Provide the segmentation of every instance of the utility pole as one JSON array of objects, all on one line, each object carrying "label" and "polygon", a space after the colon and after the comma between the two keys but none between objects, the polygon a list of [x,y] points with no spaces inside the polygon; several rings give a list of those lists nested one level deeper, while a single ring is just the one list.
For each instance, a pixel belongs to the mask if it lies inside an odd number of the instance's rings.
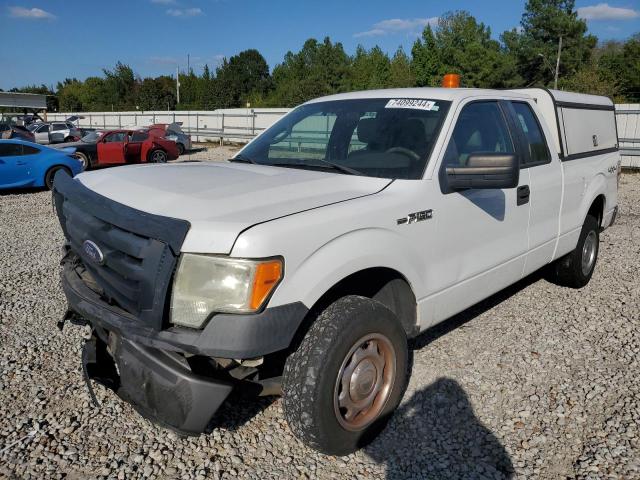
[{"label": "utility pole", "polygon": [[190,72],[190,54],[187,54],[187,65],[188,63],[187,73],[189,76]]},{"label": "utility pole", "polygon": [[179,66],[176,66],[176,96],[177,104],[181,103],[180,102],[180,90],[179,71]]},{"label": "utility pole", "polygon": [[557,91],[558,85],[558,81],[559,71],[560,61],[562,46],[562,35],[559,36],[558,49],[557,58],[555,72],[554,85],[554,89],[556,89]]}]

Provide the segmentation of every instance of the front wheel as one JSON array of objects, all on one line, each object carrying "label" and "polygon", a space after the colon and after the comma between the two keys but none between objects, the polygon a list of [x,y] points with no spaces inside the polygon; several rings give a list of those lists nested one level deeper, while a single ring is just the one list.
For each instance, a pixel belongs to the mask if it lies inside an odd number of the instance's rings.
[{"label": "front wheel", "polygon": [[552,267],[553,280],[557,283],[561,285],[573,288],[581,288],[588,284],[594,272],[599,250],[599,224],[597,218],[591,215],[587,215],[580,234],[577,246],[573,251],[558,260]]},{"label": "front wheel", "polygon": [[406,335],[397,317],[387,308],[374,300],[357,296],[346,296],[333,303],[320,314],[296,350],[286,361],[283,378],[284,410],[285,417],[294,434],[306,444],[326,454],[347,455],[366,445],[382,430],[401,399],[407,384],[408,352]]},{"label": "front wheel", "polygon": [[153,150],[149,155],[150,162],[155,163],[166,163],[167,161],[167,154],[163,150],[157,149],[158,150]]}]

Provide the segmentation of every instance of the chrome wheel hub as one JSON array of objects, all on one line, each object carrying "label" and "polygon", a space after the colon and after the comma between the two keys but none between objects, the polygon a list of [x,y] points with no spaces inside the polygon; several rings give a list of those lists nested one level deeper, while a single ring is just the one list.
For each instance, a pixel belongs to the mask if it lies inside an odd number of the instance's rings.
[{"label": "chrome wheel hub", "polygon": [[162,163],[166,162],[166,157],[164,153],[165,152],[158,151],[156,152],[154,152],[153,157],[152,156],[154,162],[158,163]]},{"label": "chrome wheel hub", "polygon": [[594,265],[596,257],[597,245],[597,235],[595,231],[590,231],[585,239],[582,251],[582,256],[581,267],[583,275],[587,276],[591,271]]},{"label": "chrome wheel hub", "polygon": [[334,408],[338,421],[342,427],[348,430],[355,431],[363,429],[377,419],[384,408],[392,390],[395,379],[396,365],[396,354],[391,342],[381,334],[370,334],[358,340],[345,357],[338,375],[334,392]]}]

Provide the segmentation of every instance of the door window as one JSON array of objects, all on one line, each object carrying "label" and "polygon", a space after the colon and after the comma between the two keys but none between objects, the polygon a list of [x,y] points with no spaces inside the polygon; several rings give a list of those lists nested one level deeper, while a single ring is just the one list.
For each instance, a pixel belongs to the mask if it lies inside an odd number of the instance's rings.
[{"label": "door window", "polygon": [[474,102],[463,107],[458,119],[445,154],[444,162],[446,166],[457,165],[466,167],[469,157],[474,154],[493,153],[502,153],[509,154],[514,153],[514,148],[504,116],[497,102]]},{"label": "door window", "polygon": [[550,163],[551,159],[550,154],[546,141],[539,124],[531,108],[527,103],[521,102],[512,102],[516,115],[518,128],[520,128],[526,139],[528,147],[529,155],[523,159],[523,164],[528,166],[530,165]]},{"label": "door window", "polygon": [[48,125],[43,125],[38,129],[37,133],[48,133],[50,130],[50,126]]},{"label": "door window", "polygon": [[105,136],[104,141],[106,143],[115,143],[122,142],[125,140],[126,134],[125,132],[116,132]]},{"label": "door window", "polygon": [[7,157],[18,156],[22,155],[22,145],[18,144],[8,143],[2,143],[0,146],[0,157]]},{"label": "door window", "polygon": [[22,155],[34,155],[39,153],[40,151],[39,149],[31,146],[25,145],[23,145],[22,148]]},{"label": "door window", "polygon": [[148,139],[148,132],[140,131],[136,131],[131,135],[130,140],[132,142],[143,142]]},{"label": "door window", "polygon": [[59,131],[67,129],[66,125],[64,124],[53,124],[52,127],[52,131]]}]

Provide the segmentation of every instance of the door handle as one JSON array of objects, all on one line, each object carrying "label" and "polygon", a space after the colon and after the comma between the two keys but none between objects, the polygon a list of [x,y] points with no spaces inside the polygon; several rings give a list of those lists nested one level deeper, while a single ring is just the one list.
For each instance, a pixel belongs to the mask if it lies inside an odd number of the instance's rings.
[{"label": "door handle", "polygon": [[17,161],[16,164],[19,165],[25,165],[28,163],[25,161]]},{"label": "door handle", "polygon": [[529,202],[530,194],[530,189],[528,185],[524,185],[517,188],[517,204],[518,206],[526,204]]}]

